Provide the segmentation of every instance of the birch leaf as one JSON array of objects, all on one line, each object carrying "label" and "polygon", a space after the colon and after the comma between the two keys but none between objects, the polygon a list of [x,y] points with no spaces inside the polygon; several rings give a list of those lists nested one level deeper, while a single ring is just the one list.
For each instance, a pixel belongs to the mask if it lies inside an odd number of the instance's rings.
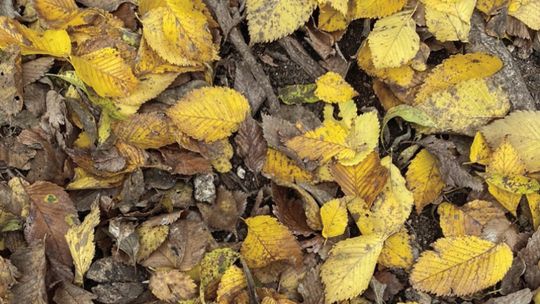
[{"label": "birch leaf", "polygon": [[459,0],[450,2],[442,0],[423,0],[425,7],[425,15],[426,21],[429,31],[433,33],[437,39],[442,42],[451,41],[458,41],[467,42],[471,25],[471,18],[476,4],[476,0]]},{"label": "birch leaf", "polygon": [[75,273],[74,284],[82,285],[84,275],[90,266],[95,253],[94,236],[94,228],[100,223],[100,212],[98,204],[93,204],[91,210],[91,211],[80,225],[74,225],[68,230],[65,237],[71,253],[75,267]]},{"label": "birch leaf", "polygon": [[344,233],[348,223],[348,219],[346,205],[344,199],[334,199],[325,203],[320,209],[320,214],[323,226],[322,234],[324,238],[336,237]]},{"label": "birch leaf", "polygon": [[407,269],[412,266],[414,259],[413,251],[411,244],[411,240],[410,236],[404,227],[402,230],[392,235],[385,240],[381,253],[379,257],[378,262],[382,265],[386,267],[395,268],[400,268]]},{"label": "birch leaf", "polygon": [[316,84],[315,95],[320,99],[324,101],[329,103],[333,103],[346,102],[350,100],[358,94],[351,85],[346,82],[341,75],[334,72],[328,72],[321,76],[316,80]]},{"label": "birch leaf", "polygon": [[494,285],[502,279],[511,266],[513,258],[512,251],[505,243],[497,244],[472,236],[460,237],[441,238],[433,244],[434,251],[425,251],[415,264],[410,278],[412,285],[417,289],[433,293],[439,296],[465,296]]},{"label": "birch leaf", "polygon": [[438,160],[426,150],[422,149],[410,163],[406,176],[407,184],[413,194],[417,213],[421,213],[424,207],[437,199],[441,193],[445,185],[439,170]]},{"label": "birch leaf", "polygon": [[508,14],[516,18],[524,23],[529,27],[534,30],[540,30],[540,1],[536,0],[511,0],[508,7]]}]

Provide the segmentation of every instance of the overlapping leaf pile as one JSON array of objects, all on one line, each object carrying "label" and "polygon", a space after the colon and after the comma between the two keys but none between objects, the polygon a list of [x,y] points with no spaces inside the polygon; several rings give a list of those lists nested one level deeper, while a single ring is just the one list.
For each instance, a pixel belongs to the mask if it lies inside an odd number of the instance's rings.
[{"label": "overlapping leaf pile", "polygon": [[[284,104],[260,108],[252,99],[257,83],[242,92],[227,86],[231,61],[237,60],[228,43],[229,37],[248,65],[257,64],[238,34],[241,13],[225,23],[214,0],[101,1],[95,0],[20,0],[0,8],[0,68],[0,178],[0,303],[357,303],[431,303],[431,296],[442,302],[463,298],[479,303],[519,303],[540,302],[540,240],[540,192],[540,112],[531,110],[516,111],[500,76],[507,63],[492,53],[462,51],[469,38],[475,9],[485,16],[488,33],[517,40],[522,48],[533,50],[533,37],[540,28],[540,1],[536,0],[298,0],[258,0],[228,1],[219,8],[245,10],[247,31],[251,44],[276,41],[305,26],[313,47],[314,34],[325,37],[332,54],[341,54],[336,44],[353,21],[364,18],[364,39],[357,37],[358,50],[351,71],[372,76],[376,107],[366,107],[361,88],[345,81],[346,70],[325,65],[327,72],[309,82],[275,89]],[[443,50],[446,56],[436,64],[429,53]],[[421,218],[430,218],[431,227],[422,227]],[[273,63],[266,53],[259,56],[265,63]]]}]

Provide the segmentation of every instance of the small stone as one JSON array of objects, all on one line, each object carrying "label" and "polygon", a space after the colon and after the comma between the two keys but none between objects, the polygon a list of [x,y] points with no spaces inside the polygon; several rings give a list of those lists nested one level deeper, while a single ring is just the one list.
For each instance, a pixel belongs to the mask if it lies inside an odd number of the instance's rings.
[{"label": "small stone", "polygon": [[237,170],[237,175],[240,179],[244,179],[245,177],[246,172],[242,167],[238,167]]},{"label": "small stone", "polygon": [[202,202],[212,203],[216,197],[216,189],[214,183],[214,178],[213,174],[202,174],[196,176],[194,180],[195,193],[194,194],[196,200]]}]

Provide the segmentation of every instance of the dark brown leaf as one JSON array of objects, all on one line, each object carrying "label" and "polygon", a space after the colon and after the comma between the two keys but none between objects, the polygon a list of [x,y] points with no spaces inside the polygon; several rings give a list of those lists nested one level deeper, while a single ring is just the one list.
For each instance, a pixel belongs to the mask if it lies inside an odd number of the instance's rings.
[{"label": "dark brown leaf", "polygon": [[274,183],[272,185],[272,197],[275,205],[273,211],[279,221],[289,228],[293,233],[308,236],[314,233],[307,223],[307,219],[305,213],[302,201],[295,196],[293,191],[286,187],[280,186]]},{"label": "dark brown leaf", "polygon": [[190,271],[202,258],[207,249],[209,248],[213,239],[205,224],[201,221],[187,219],[185,220],[181,220],[171,225],[169,236],[171,247],[177,258],[177,268],[182,271]]},{"label": "dark brown leaf", "polygon": [[302,296],[305,304],[320,304],[324,303],[324,289],[319,275],[320,271],[320,265],[309,270],[301,281],[298,287],[298,291]]},{"label": "dark brown leaf", "polygon": [[67,282],[62,282],[60,286],[56,290],[53,299],[57,304],[93,304],[93,300],[97,298],[95,295],[79,287]]},{"label": "dark brown leaf", "polygon": [[46,269],[45,246],[41,243],[38,242],[33,246],[21,249],[13,253],[11,257],[12,264],[21,272],[21,276],[18,279],[12,290],[14,297],[13,303],[48,304],[45,280]]},{"label": "dark brown leaf", "polygon": [[23,85],[26,86],[38,80],[45,75],[54,64],[54,57],[42,57],[31,61],[25,62],[22,66]]},{"label": "dark brown leaf", "polygon": [[90,267],[86,275],[87,278],[96,282],[100,283],[123,282],[141,282],[147,279],[147,272],[141,267],[135,267],[125,264],[111,257],[107,257],[96,260]]},{"label": "dark brown leaf", "polygon": [[47,253],[57,258],[63,263],[67,265],[72,265],[72,260],[68,245],[65,238],[65,235],[71,224],[79,224],[76,210],[73,203],[67,193],[60,187],[52,183],[40,181],[28,186],[26,190],[31,199],[30,214],[27,219],[25,231],[25,237],[29,244],[37,244],[45,239]]},{"label": "dark brown leaf", "polygon": [[190,175],[194,175],[204,173],[211,173],[212,169],[211,162],[203,157],[199,154],[190,151],[174,149],[165,148],[160,150],[161,154],[163,157],[165,164],[172,168],[172,173],[175,174]]},{"label": "dark brown leaf", "polygon": [[266,158],[267,144],[263,136],[262,128],[258,124],[253,118],[249,117],[240,125],[235,141],[238,146],[238,153],[243,159],[246,166],[254,173],[259,173],[263,166]]}]

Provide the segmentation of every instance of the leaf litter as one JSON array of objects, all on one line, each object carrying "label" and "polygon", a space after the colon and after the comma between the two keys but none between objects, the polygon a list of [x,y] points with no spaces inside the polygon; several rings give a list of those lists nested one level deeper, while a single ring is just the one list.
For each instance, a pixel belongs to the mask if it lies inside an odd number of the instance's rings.
[{"label": "leaf litter", "polygon": [[539,235],[540,217],[540,138],[538,85],[523,81],[517,60],[536,61],[540,53],[540,1],[382,0],[223,1],[211,0],[108,1],[92,0],[4,0],[0,6],[0,303],[9,303],[417,303],[540,303]]}]

